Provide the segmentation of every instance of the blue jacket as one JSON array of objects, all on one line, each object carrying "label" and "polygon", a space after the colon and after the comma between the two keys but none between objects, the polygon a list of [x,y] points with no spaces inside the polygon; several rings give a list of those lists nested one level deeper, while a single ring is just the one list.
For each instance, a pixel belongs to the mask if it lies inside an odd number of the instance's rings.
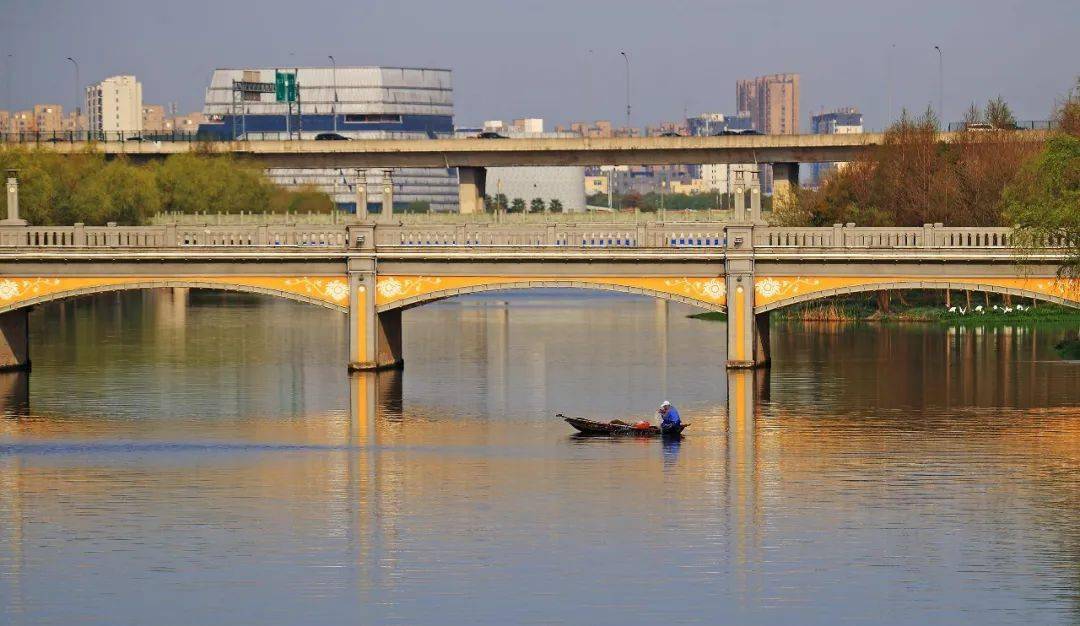
[{"label": "blue jacket", "polygon": [[672,404],[668,409],[667,413],[663,415],[662,426],[666,426],[681,425],[681,420],[680,415],[675,407]]}]

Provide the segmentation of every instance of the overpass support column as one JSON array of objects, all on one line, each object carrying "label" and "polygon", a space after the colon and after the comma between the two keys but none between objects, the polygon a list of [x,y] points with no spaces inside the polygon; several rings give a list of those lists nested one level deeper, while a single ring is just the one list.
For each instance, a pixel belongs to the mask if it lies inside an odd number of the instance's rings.
[{"label": "overpass support column", "polygon": [[773,177],[773,208],[790,207],[794,201],[794,196],[799,186],[799,162],[779,162],[772,165]]},{"label": "overpass support column", "polygon": [[459,183],[459,213],[464,214],[484,213],[484,197],[486,193],[486,167],[458,167]]},{"label": "overpass support column", "polygon": [[25,370],[30,369],[29,348],[29,325],[28,321],[29,309],[23,308],[0,315],[0,371]]},{"label": "overpass support column", "polygon": [[350,371],[371,371],[401,367],[403,363],[401,345],[401,308],[381,313],[377,311],[375,302],[376,276],[373,259],[349,259],[350,304],[349,311],[349,360],[348,367]]},{"label": "overpass support column", "polygon": [[754,314],[755,286],[753,238],[753,224],[732,224],[726,228],[727,244],[725,266],[728,320],[727,325],[727,368],[752,368],[766,365],[769,360],[769,332],[767,315],[758,320]]}]

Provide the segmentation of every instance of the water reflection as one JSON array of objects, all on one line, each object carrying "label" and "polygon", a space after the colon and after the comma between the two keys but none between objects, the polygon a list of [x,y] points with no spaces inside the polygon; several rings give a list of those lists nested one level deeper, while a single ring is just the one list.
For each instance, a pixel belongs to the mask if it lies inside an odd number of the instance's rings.
[{"label": "water reflection", "polygon": [[[35,358],[31,379],[0,378],[0,623],[165,623],[218,622],[225,613],[255,623],[450,623],[714,621],[718,615],[740,623],[1076,622],[1080,544],[1080,368],[1052,359],[1053,331],[945,330],[923,327],[774,325],[774,370],[724,372],[723,325],[687,319],[683,308],[630,298],[568,299],[557,294],[526,301],[500,296],[415,309],[405,315],[406,371],[345,375],[339,316],[321,308],[193,293],[79,302],[35,313]],[[600,418],[648,416],[665,397],[678,404],[691,426],[682,442],[574,437],[554,413],[561,411]]]}]

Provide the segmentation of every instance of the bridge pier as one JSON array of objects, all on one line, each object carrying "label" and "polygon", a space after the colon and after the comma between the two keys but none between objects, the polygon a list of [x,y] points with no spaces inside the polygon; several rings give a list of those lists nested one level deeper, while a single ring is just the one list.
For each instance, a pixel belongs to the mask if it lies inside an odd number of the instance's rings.
[{"label": "bridge pier", "polygon": [[29,308],[23,308],[0,315],[0,371],[30,370],[29,348]]},{"label": "bridge pier", "polygon": [[731,224],[726,229],[726,244],[727,248],[725,265],[727,309],[727,367],[734,369],[756,368],[768,365],[770,358],[769,340],[770,336],[768,314],[755,315],[755,266],[752,223]]},{"label": "bridge pier", "polygon": [[486,168],[480,167],[458,167],[459,185],[459,213],[466,214],[483,213],[485,209],[484,204],[484,197],[486,193]]},{"label": "bridge pier", "polygon": [[799,162],[777,162],[772,165],[773,177],[773,209],[790,206],[794,200],[794,196],[799,186]]},{"label": "bridge pier", "polygon": [[373,371],[399,368],[403,366],[402,349],[401,308],[380,312],[376,309],[376,278],[373,259],[354,259],[349,262],[350,268],[349,279],[351,298],[349,306],[349,357],[348,370],[353,371]]}]

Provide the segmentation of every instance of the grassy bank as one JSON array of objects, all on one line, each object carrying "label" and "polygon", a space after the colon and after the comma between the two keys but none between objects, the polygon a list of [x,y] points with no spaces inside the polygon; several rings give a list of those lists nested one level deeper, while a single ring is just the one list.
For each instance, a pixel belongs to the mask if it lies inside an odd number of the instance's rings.
[{"label": "grassy bank", "polygon": [[[954,297],[947,306],[941,292],[911,292],[904,297],[893,296],[887,302],[874,294],[860,294],[791,306],[772,313],[772,318],[780,320],[818,321],[903,322],[931,322],[957,324],[1030,323],[1046,321],[1080,321],[1080,310],[1048,303],[1041,303],[996,295],[974,294],[972,299]],[[726,321],[726,313],[706,312],[692,315],[691,318],[715,321]]]}]

